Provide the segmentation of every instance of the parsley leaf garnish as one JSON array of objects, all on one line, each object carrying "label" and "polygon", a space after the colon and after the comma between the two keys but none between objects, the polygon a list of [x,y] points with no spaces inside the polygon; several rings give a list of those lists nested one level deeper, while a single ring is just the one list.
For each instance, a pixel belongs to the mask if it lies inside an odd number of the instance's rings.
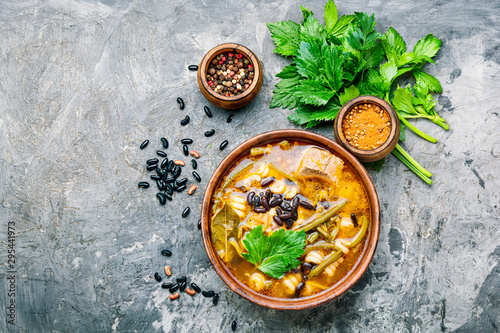
[{"label": "parsley leaf garnish", "polygon": [[306,236],[304,231],[294,232],[296,231],[281,229],[272,233],[270,236],[264,235],[262,225],[252,229],[243,241],[247,249],[248,253],[242,253],[243,257],[248,261],[256,266],[262,272],[272,277],[279,279],[287,272],[297,267],[300,263],[298,259],[304,252]]}]

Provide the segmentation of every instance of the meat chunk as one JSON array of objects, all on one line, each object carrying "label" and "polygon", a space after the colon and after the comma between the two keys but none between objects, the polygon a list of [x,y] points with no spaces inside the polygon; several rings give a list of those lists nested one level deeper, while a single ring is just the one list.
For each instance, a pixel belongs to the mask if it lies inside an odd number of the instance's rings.
[{"label": "meat chunk", "polygon": [[305,151],[302,157],[297,173],[298,176],[307,177],[316,177],[321,178],[336,184],[343,169],[344,163],[340,158],[325,150],[312,147]]}]

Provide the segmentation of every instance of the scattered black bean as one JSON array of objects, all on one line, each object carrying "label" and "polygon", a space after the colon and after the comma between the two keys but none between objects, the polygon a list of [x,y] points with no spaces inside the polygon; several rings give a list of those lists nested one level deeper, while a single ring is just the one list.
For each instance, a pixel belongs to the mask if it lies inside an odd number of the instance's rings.
[{"label": "scattered black bean", "polygon": [[171,177],[167,177],[165,180],[166,183],[173,183],[175,180],[175,178]]},{"label": "scattered black bean", "polygon": [[276,223],[277,224],[280,226],[284,225],[283,224],[283,222],[278,216],[274,215],[273,218],[273,219]]},{"label": "scattered black bean", "polygon": [[161,286],[161,288],[166,289],[170,289],[172,287],[172,283],[163,283]]},{"label": "scattered black bean", "polygon": [[189,149],[187,145],[183,145],[183,152],[185,156],[189,156]]},{"label": "scattered black bean", "polygon": [[292,207],[291,206],[287,201],[283,201],[280,206],[283,210],[291,212],[292,211]]},{"label": "scattered black bean", "polygon": [[191,164],[192,162],[192,167],[193,169],[197,169],[197,163],[195,159],[192,159]]},{"label": "scattered black bean", "polygon": [[151,158],[153,159],[148,159],[146,162],[147,165],[157,164],[160,161],[156,158]]},{"label": "scattered black bean", "polygon": [[182,120],[181,120],[180,124],[183,126],[187,125],[189,123],[190,119],[190,118],[191,117],[187,116]]},{"label": "scattered black bean", "polygon": [[183,99],[179,97],[178,96],[177,101],[181,110],[183,110],[185,106],[184,103]]},{"label": "scattered black bean", "polygon": [[227,123],[229,123],[233,120],[234,116],[234,114],[230,114],[227,119]]},{"label": "scattered black bean", "polygon": [[178,186],[174,189],[178,192],[181,192],[186,189],[186,185],[180,185],[182,186]]},{"label": "scattered black bean", "polygon": [[300,282],[297,286],[295,292],[295,296],[298,297],[299,297],[305,285],[305,283],[304,282]]},{"label": "scattered black bean", "polygon": [[149,140],[145,140],[140,146],[140,149],[144,149],[148,146],[149,142]]},{"label": "scattered black bean", "polygon": [[195,179],[199,182],[201,182],[201,178],[197,172],[196,171],[192,171],[192,174]]},{"label": "scattered black bean", "polygon": [[186,184],[188,180],[187,178],[183,178],[179,180],[178,179],[177,184],[179,186],[181,186]]},{"label": "scattered black bean", "polygon": [[176,278],[176,281],[179,282],[185,282],[187,281],[187,277],[185,276],[180,277]]},{"label": "scattered black bean", "polygon": [[227,147],[228,143],[228,140],[223,141],[220,145],[220,150],[222,150]]},{"label": "scattered black bean", "polygon": [[184,144],[192,144],[193,142],[193,140],[189,138],[185,138],[181,140],[181,143]]},{"label": "scattered black bean", "polygon": [[314,210],[314,206],[311,204],[305,201],[300,200],[299,202],[300,206],[301,206],[306,209],[310,210]]},{"label": "scattered black bean", "polygon": [[157,280],[155,281],[161,282],[162,280],[162,279],[158,272],[157,271],[154,275],[154,278]]},{"label": "scattered black bean", "polygon": [[184,292],[185,288],[186,290],[187,282],[185,281],[181,283],[180,284],[179,288],[180,292]]},{"label": "scattered black bean", "polygon": [[186,207],[183,211],[182,213],[182,217],[184,218],[187,217],[190,212],[190,207]]},{"label": "scattered black bean", "polygon": [[155,165],[149,165],[145,168],[149,171],[155,170],[158,166],[157,165],[157,164],[153,164]]},{"label": "scattered black bean", "polygon": [[167,171],[163,169],[159,168],[158,169],[157,167],[156,172],[158,175],[159,176],[163,179],[165,179],[167,175]]},{"label": "scattered black bean", "polygon": [[161,180],[161,177],[158,175],[154,175],[154,174],[150,176],[151,179],[156,181]]},{"label": "scattered black bean", "polygon": [[180,285],[179,283],[176,283],[172,285],[169,289],[170,292],[173,293],[177,291]]},{"label": "scattered black bean", "polygon": [[253,197],[253,203],[254,207],[257,207],[261,205],[261,201],[259,196],[255,195]]},{"label": "scattered black bean", "polygon": [[178,178],[181,173],[181,167],[177,165],[176,165],[172,173],[172,177],[177,178]]},{"label": "scattered black bean", "polygon": [[201,219],[200,219],[197,224],[198,229],[201,230]]},{"label": "scattered black bean", "polygon": [[351,214],[351,219],[355,227],[358,227],[358,222],[356,217],[354,213]]},{"label": "scattered black bean", "polygon": [[162,169],[166,169],[168,165],[169,160],[167,159],[169,158],[164,158],[160,165],[160,166]]},{"label": "scattered black bean", "polygon": [[139,182],[138,185],[139,188],[149,188],[150,186],[151,185],[147,182]]},{"label": "scattered black bean", "polygon": [[264,196],[261,198],[262,206],[267,210],[265,211],[269,211],[270,209],[269,203],[267,198],[268,197]]},{"label": "scattered black bean", "polygon": [[272,209],[272,207],[276,207],[280,205],[282,203],[282,199],[274,197],[273,197],[269,203],[269,205]]},{"label": "scattered black bean", "polygon": [[157,193],[156,197],[158,198],[161,205],[165,205],[166,201],[166,198],[164,193],[160,192],[158,193]]},{"label": "scattered black bean", "polygon": [[284,220],[288,219],[292,217],[292,213],[290,212],[286,212],[288,213],[285,213],[277,215],[280,219]]},{"label": "scattered black bean", "polygon": [[286,228],[288,229],[292,228],[294,222],[293,219],[290,218],[285,220]]},{"label": "scattered black bean", "polygon": [[271,198],[271,195],[272,193],[270,189],[267,189],[265,193],[265,195],[268,201],[269,202]]},{"label": "scattered black bean", "polygon": [[204,135],[207,137],[209,137],[215,134],[215,130],[213,129],[210,130],[205,132]]},{"label": "scattered black bean", "polygon": [[168,172],[173,172],[173,171],[175,167],[176,166],[174,161],[172,160],[170,160],[167,164],[167,168],[166,168]]},{"label": "scattered black bean", "polygon": [[157,186],[160,191],[164,191],[164,186],[162,181],[161,180],[157,180]]},{"label": "scattered black bean", "polygon": [[266,187],[272,184],[275,180],[275,178],[273,177],[268,177],[263,179],[262,179],[261,183],[261,187]]},{"label": "scattered black bean", "polygon": [[164,152],[160,150],[157,150],[156,153],[158,156],[163,157],[167,157],[167,154]]},{"label": "scattered black bean", "polygon": [[219,298],[219,294],[215,294],[213,298],[213,305],[217,305],[218,303]]},{"label": "scattered black bean", "polygon": [[292,208],[295,210],[297,210],[298,206],[299,206],[300,200],[298,196],[295,196],[292,200]]},{"label": "scattered black bean", "polygon": [[197,292],[198,293],[202,292],[201,291],[201,290],[197,284],[193,282],[193,283],[190,284],[191,288]]},{"label": "scattered black bean", "polygon": [[277,215],[279,215],[283,214],[283,212],[281,208],[280,207],[276,207],[276,211]]},{"label": "scattered black bean", "polygon": [[215,292],[212,290],[208,291],[202,291],[202,295],[205,297],[210,298],[208,297],[213,297],[215,296]]},{"label": "scattered black bean", "polygon": [[170,201],[172,201],[172,197],[171,194],[167,193],[165,193],[165,197]]},{"label": "scattered black bean", "polygon": [[234,333],[236,330],[237,326],[237,322],[235,321],[234,320],[231,324],[231,329]]},{"label": "scattered black bean", "polygon": [[161,251],[161,254],[164,256],[170,257],[172,254],[173,253],[169,250],[165,249]]},{"label": "scattered black bean", "polygon": [[249,205],[253,205],[253,199],[255,195],[255,192],[251,191],[253,192],[249,192],[247,195],[247,202]]},{"label": "scattered black bean", "polygon": [[254,212],[259,213],[265,213],[267,212],[265,208],[261,207],[256,207],[258,208],[254,208]]},{"label": "scattered black bean", "polygon": [[293,210],[292,213],[292,217],[293,221],[296,221],[298,218],[298,214],[296,210]]},{"label": "scattered black bean", "polygon": [[260,192],[259,195],[261,198],[265,196],[265,193],[264,192]]},{"label": "scattered black bean", "polygon": [[212,118],[212,114],[209,108],[207,107],[209,106],[204,106],[204,111],[206,115],[210,118]]},{"label": "scattered black bean", "polygon": [[166,138],[162,137],[161,139],[162,145],[164,149],[167,149],[169,145],[168,142],[168,140]]},{"label": "scattered black bean", "polygon": [[308,271],[312,269],[313,265],[312,263],[306,262],[304,263],[303,263],[301,268],[305,271]]},{"label": "scattered black bean", "polygon": [[198,65],[189,65],[188,68],[188,70],[193,71],[197,71],[198,69]]}]

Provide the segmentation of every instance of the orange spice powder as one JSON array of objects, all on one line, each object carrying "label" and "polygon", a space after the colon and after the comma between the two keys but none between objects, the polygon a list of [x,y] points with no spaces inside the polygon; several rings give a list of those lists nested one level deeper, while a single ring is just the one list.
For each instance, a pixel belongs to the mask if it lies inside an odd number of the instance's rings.
[{"label": "orange spice powder", "polygon": [[378,106],[371,103],[366,103],[362,104],[358,104],[348,111],[342,122],[342,130],[349,144],[354,147],[363,150],[372,150],[377,148],[383,144],[387,139],[391,130],[391,125],[390,118],[386,111]]}]

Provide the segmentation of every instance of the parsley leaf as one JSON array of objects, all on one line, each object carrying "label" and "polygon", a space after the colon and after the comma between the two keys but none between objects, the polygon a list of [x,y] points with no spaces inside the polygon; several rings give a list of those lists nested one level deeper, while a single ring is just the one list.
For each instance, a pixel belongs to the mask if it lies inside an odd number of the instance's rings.
[{"label": "parsley leaf", "polygon": [[431,91],[433,92],[442,93],[442,87],[439,81],[433,76],[429,74],[424,72],[420,69],[416,69],[412,71],[412,73],[415,78],[417,84],[424,85]]},{"label": "parsley leaf", "polygon": [[351,86],[347,88],[346,88],[343,93],[340,94],[339,99],[341,105],[343,105],[353,98],[360,96],[360,92],[356,86]]},{"label": "parsley leaf", "polygon": [[297,54],[297,51],[300,44],[299,33],[300,25],[290,20],[291,21],[285,21],[272,23],[268,23],[267,25],[271,33],[271,37],[276,45],[274,52],[280,54],[284,56],[292,56]]},{"label": "parsley leaf", "polygon": [[327,33],[331,33],[331,32],[334,28],[338,20],[338,13],[336,5],[333,0],[329,0],[325,5],[324,16],[325,24],[327,32]]},{"label": "parsley leaf", "polygon": [[423,38],[414,46],[413,53],[418,56],[426,56],[430,58],[434,57],[437,53],[440,48],[442,41],[430,34],[429,34],[424,38]]},{"label": "parsley leaf", "polygon": [[241,255],[248,261],[256,266],[262,272],[272,277],[279,279],[288,271],[297,267],[301,263],[298,259],[304,252],[306,236],[304,231],[294,232],[296,231],[281,229],[272,233],[270,236],[263,234],[262,225],[252,229],[243,241],[248,252]]},{"label": "parsley leaf", "polygon": [[406,53],[406,44],[400,35],[394,28],[390,27],[384,34],[384,38],[380,40],[380,42],[386,54],[388,61],[392,60],[397,61],[400,56]]},{"label": "parsley leaf", "polygon": [[299,105],[299,98],[296,96],[295,91],[296,87],[299,85],[302,78],[298,72],[295,64],[290,64],[284,68],[281,72],[276,75],[283,79],[276,86],[276,88],[273,92],[270,108],[280,107],[294,109]]}]

